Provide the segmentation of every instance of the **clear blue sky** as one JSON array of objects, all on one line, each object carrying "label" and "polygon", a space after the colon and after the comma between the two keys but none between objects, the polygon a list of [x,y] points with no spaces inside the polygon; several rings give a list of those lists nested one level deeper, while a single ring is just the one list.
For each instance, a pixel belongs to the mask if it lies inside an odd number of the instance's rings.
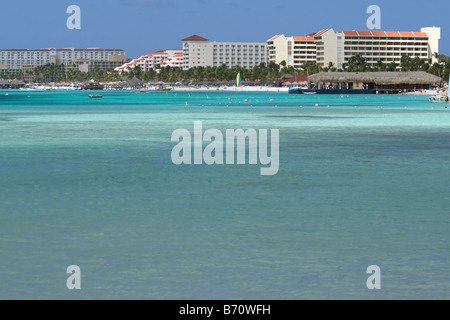
[{"label": "clear blue sky", "polygon": [[[369,16],[366,12],[369,5],[380,5],[382,16],[382,31],[420,31],[421,27],[440,26],[441,30],[440,53],[450,55],[450,1],[446,0],[428,2],[413,0],[284,0],[41,0],[28,0],[16,1],[2,0],[0,4],[0,49],[36,49],[48,47],[72,47],[83,48],[92,47],[122,49],[126,50],[128,58],[133,58],[162,49],[172,49],[181,48],[181,39],[196,33],[213,41],[235,41],[264,42],[275,34],[296,35],[300,36],[326,28],[332,28],[337,31],[348,30],[367,30],[366,23]],[[66,12],[68,5],[78,5],[81,9],[81,30],[67,30],[66,21],[69,16]]]}]

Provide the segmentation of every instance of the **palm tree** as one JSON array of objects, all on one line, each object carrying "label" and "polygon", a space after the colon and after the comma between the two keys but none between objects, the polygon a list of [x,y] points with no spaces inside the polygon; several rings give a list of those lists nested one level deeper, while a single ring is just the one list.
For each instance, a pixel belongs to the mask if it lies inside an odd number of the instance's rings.
[{"label": "palm tree", "polygon": [[393,71],[397,71],[397,64],[394,62],[392,62],[387,66],[386,71],[393,72]]},{"label": "palm tree", "polygon": [[386,71],[386,64],[384,63],[380,60],[379,59],[374,67],[376,71],[381,72]]},{"label": "palm tree", "polygon": [[366,59],[363,57],[359,55],[355,55],[351,57],[348,62],[348,70],[352,72],[365,72],[367,69]]},{"label": "palm tree", "polygon": [[335,67],[334,63],[330,61],[328,64],[328,66],[326,67],[329,72],[336,72],[337,68]]},{"label": "palm tree", "polygon": [[301,66],[301,70],[302,68],[306,73],[308,75],[316,74],[316,73],[320,72],[320,68],[319,65],[313,62],[307,62]]}]

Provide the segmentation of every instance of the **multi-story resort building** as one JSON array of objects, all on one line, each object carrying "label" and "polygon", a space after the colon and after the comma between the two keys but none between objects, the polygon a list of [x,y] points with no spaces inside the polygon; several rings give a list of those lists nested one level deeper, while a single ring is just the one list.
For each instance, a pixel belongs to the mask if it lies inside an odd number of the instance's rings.
[{"label": "multi-story resort building", "polygon": [[183,55],[182,50],[168,50],[173,52],[173,54],[169,54],[168,58],[163,61],[162,60],[161,66],[164,67],[168,66],[171,67],[175,67],[182,68],[183,66]]},{"label": "multi-story resort building", "polygon": [[95,60],[83,59],[68,60],[70,61],[63,62],[64,68],[66,71],[71,70],[75,70],[83,72],[89,72],[95,69],[99,71],[104,71],[114,69],[126,63],[126,55],[109,55],[106,61],[101,60],[99,61]]},{"label": "multi-story resort building", "polygon": [[153,69],[158,69],[158,67],[163,67],[167,66],[174,67],[182,67],[183,63],[183,57],[182,50],[176,49],[169,50],[163,50],[145,55],[131,61],[123,64],[114,70],[121,72],[125,71],[126,72],[130,70],[130,68],[134,68],[138,65],[142,71],[147,71]]},{"label": "multi-story resort building", "polygon": [[37,66],[44,65],[50,63],[56,63],[56,49],[27,50],[15,49],[9,50],[0,50],[0,67],[3,67],[5,69],[21,69],[25,65],[30,65]]},{"label": "multi-story resort building", "polygon": [[[422,28],[420,32],[360,31],[343,31],[338,33],[331,29],[325,29],[308,37],[293,37],[287,38],[282,35],[273,37],[267,41],[270,53],[269,61],[279,63],[284,60],[289,65],[297,67],[305,62],[314,61],[323,68],[331,63],[336,67],[341,68],[352,56],[359,55],[365,58],[367,64],[371,66],[381,62],[388,64],[393,63],[400,64],[402,56],[417,57],[424,60],[432,59],[434,61],[434,54],[439,52],[440,28],[436,27]],[[303,40],[296,42],[295,38]]]},{"label": "multi-story resort building", "polygon": [[85,60],[99,62],[107,62],[110,56],[124,56],[126,61],[125,51],[120,49],[99,49],[95,48],[81,49],[68,48],[62,49],[47,48],[49,49],[32,50],[22,49],[4,50],[0,50],[0,67],[2,66],[6,69],[21,69],[25,66],[35,66],[33,67],[49,64],[63,64],[71,62],[75,60]]},{"label": "multi-story resort building", "polygon": [[400,64],[402,56],[406,55],[413,58],[418,57],[423,60],[434,59],[434,52],[438,53],[438,42],[440,38],[440,28],[422,28],[421,32],[359,31],[344,31],[337,33],[330,29],[323,30],[314,36],[315,41],[317,45],[317,64],[322,67],[332,62],[336,67],[341,68],[352,56],[359,55],[365,58],[366,62],[369,66],[373,66],[380,61],[386,64],[394,63]]},{"label": "multi-story resort building", "polygon": [[288,66],[293,66],[294,68],[298,68],[302,65],[308,62],[316,62],[316,45],[313,34],[306,36],[285,37],[284,35],[277,35],[268,40],[267,44],[269,52],[269,61],[279,64],[284,60]]},{"label": "multi-story resort building", "polygon": [[182,40],[183,52],[183,69],[186,70],[193,67],[202,66],[204,67],[209,66],[217,67],[215,66],[225,65],[229,67],[238,66],[250,69],[262,63],[268,63],[268,51],[266,43],[221,42],[210,42],[206,39],[196,35],[194,35]]},{"label": "multi-story resort building", "polygon": [[183,39],[183,49],[179,50],[164,50],[147,54],[115,68],[119,72],[128,71],[138,65],[143,72],[152,69],[157,69],[157,66],[163,67],[167,66],[176,67],[180,67],[185,70],[199,66],[216,66],[225,65],[230,68],[237,65],[247,68],[251,68],[262,63],[268,63],[268,52],[266,43],[219,42],[210,42],[206,39],[196,35]]}]

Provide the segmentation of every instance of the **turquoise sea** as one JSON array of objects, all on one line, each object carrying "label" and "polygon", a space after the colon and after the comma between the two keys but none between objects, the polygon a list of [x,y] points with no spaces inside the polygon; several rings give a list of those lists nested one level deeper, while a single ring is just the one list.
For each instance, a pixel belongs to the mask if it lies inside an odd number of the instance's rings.
[{"label": "turquoise sea", "polygon": [[[281,300],[324,299],[450,299],[450,105],[428,103],[428,97],[394,96],[306,96],[275,92],[147,92],[103,91],[103,99],[89,99],[87,92],[49,92],[0,90],[0,299],[258,299]],[[193,133],[193,121],[203,121],[203,129],[280,129],[280,169],[276,176],[260,176],[260,165],[174,165],[171,160],[171,133],[182,127]],[[377,264],[381,270],[381,290],[368,290],[366,267]],[[81,290],[67,290],[67,270],[71,264],[81,268]]]}]

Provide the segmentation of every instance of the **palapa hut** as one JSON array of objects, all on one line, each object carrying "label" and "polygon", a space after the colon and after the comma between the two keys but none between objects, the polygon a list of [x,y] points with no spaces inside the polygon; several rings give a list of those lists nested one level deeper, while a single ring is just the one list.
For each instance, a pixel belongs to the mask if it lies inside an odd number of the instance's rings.
[{"label": "palapa hut", "polygon": [[22,81],[18,80],[0,80],[0,89],[18,89],[24,86],[26,84]]},{"label": "palapa hut", "polygon": [[419,72],[322,72],[309,76],[308,81],[315,84],[319,89],[338,90],[368,90],[374,93],[394,93],[416,91],[428,89],[434,84],[441,82],[441,78],[425,72]]},{"label": "palapa hut", "polygon": [[9,88],[9,81],[7,80],[1,80],[0,78],[0,89],[4,89]]},{"label": "palapa hut", "polygon": [[146,84],[146,82],[141,80],[136,77],[133,77],[133,78],[125,82],[124,87],[126,87],[134,89],[139,89],[145,86]]}]

